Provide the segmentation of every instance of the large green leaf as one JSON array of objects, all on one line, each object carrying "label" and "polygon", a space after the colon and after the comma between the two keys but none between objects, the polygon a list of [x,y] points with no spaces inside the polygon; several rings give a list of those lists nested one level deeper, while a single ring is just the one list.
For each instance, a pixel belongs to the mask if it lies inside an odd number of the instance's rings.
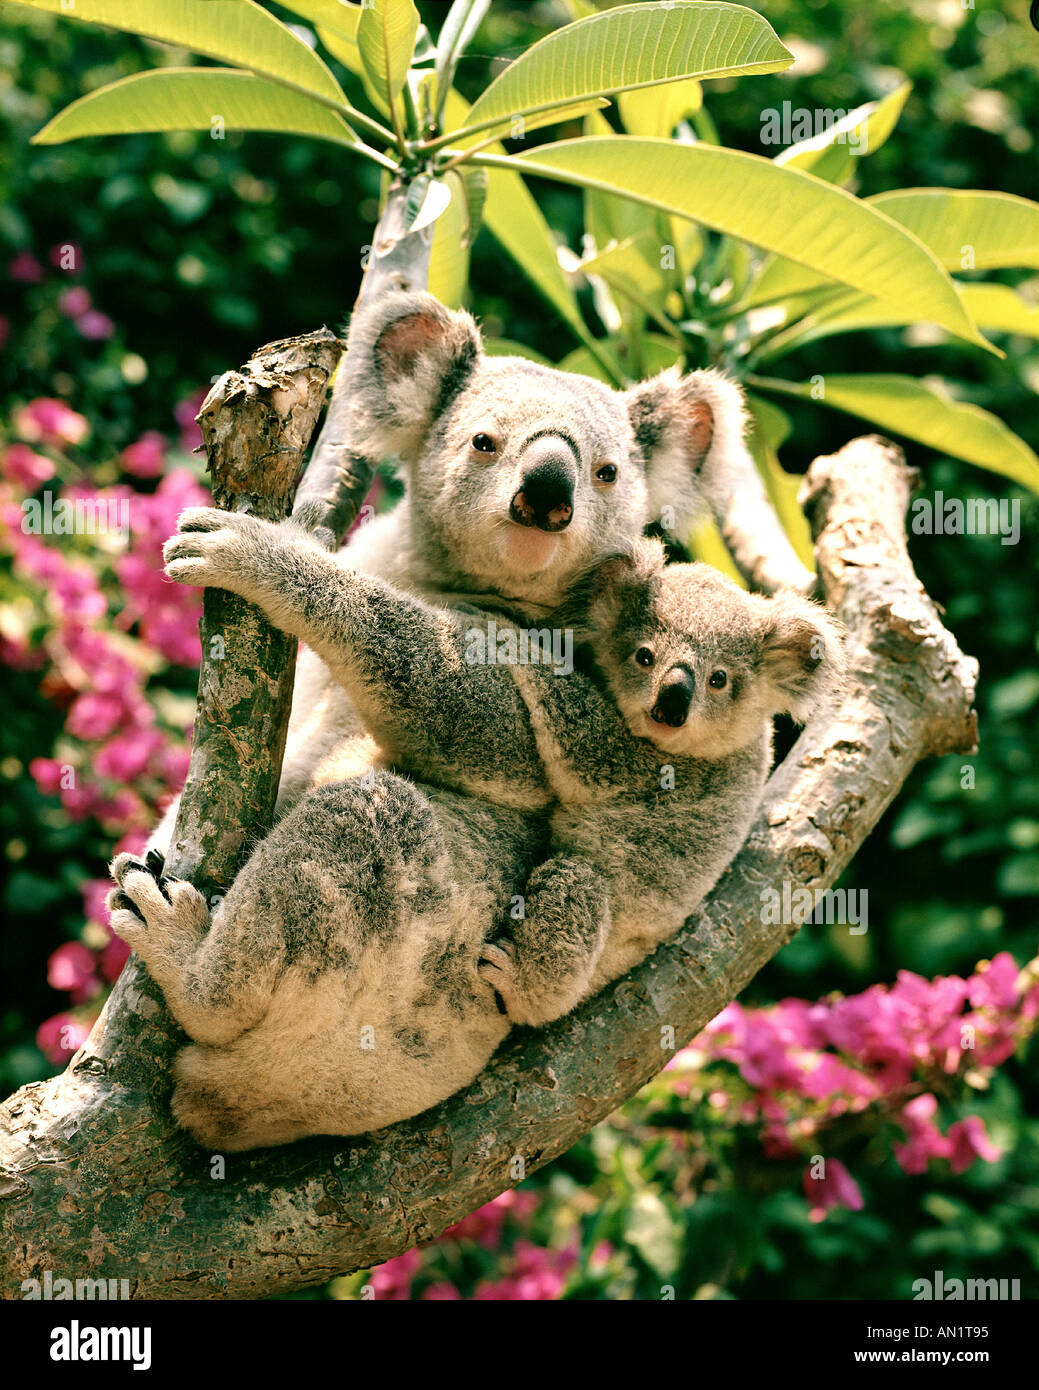
[{"label": "large green leaf", "polygon": [[305,97],[266,79],[235,69],[198,68],[168,69],[135,74],[85,95],[60,112],[34,138],[32,143],[53,144],[90,136],[176,130],[212,130],[216,119],[227,129],[288,132],[350,145],[357,144],[357,137],[340,115]]},{"label": "large green leaf", "polygon": [[442,180],[450,186],[451,196],[448,206],[435,223],[428,278],[428,290],[444,304],[455,309],[462,304],[468,281],[469,263],[468,211],[465,188],[459,170],[450,170]]},{"label": "large green leaf", "polygon": [[[756,360],[763,362],[776,359],[795,349],[821,338],[854,331],[905,326],[916,321],[914,316],[893,306],[853,292],[839,292],[784,330],[774,335],[756,355]],[[966,310],[981,330],[1039,337],[1039,307],[1028,303],[1012,289],[1002,284],[954,282]]]},{"label": "large green leaf", "polygon": [[893,131],[912,88],[911,82],[905,82],[881,100],[862,105],[818,135],[792,145],[774,158],[777,164],[809,171],[829,182],[844,183],[849,180],[857,159],[874,152],[884,144]]},{"label": "large green leaf", "polygon": [[282,0],[284,7],[310,22],[317,29],[322,29],[346,39],[356,45],[362,5],[344,0]]},{"label": "large green leaf", "polygon": [[891,374],[825,375],[817,387],[811,383],[793,383],[771,378],[749,378],[756,387],[814,400],[864,419],[894,433],[913,439],[938,451],[987,468],[1039,492],[1039,460],[1027,444],[1006,427],[998,418],[974,405],[950,400],[914,378]]},{"label": "large green leaf", "polygon": [[420,16],[411,0],[371,0],[362,6],[357,33],[358,48],[371,86],[388,108],[392,109],[404,85],[412,59]]},{"label": "large green leaf", "polygon": [[714,0],[677,0],[672,4],[640,4],[621,6],[570,24],[534,44],[491,83],[472,106],[465,124],[479,129],[513,115],[682,78],[773,72],[788,67],[794,61],[763,17],[748,8]]},{"label": "large green leaf", "polygon": [[[575,294],[559,266],[554,238],[536,202],[517,171],[507,168],[487,167],[487,194],[483,212],[483,222],[541,293],[584,342],[590,336],[581,316]],[[448,93],[444,117],[452,124],[461,124],[467,115],[468,105],[460,94],[453,90]],[[473,132],[458,142],[461,146],[479,141],[481,137]],[[492,151],[502,152],[501,146],[491,146]]]},{"label": "large green leaf", "polygon": [[530,172],[626,196],[689,218],[822,271],[825,275],[877,298],[910,308],[916,317],[940,324],[953,334],[994,351],[971,322],[948,275],[928,249],[889,218],[848,193],[800,171],[783,168],[759,156],[708,145],[616,136],[561,142],[515,156],[517,163]]},{"label": "large green leaf", "polygon": [[265,76],[296,90],[311,93],[342,107],[346,97],[326,65],[304,42],[253,0],[76,0],[72,7],[60,0],[12,0],[16,3],[60,16],[103,25],[178,46],[231,65]]},{"label": "large green leaf", "polygon": [[1039,338],[1039,305],[1027,302],[1014,290],[1003,284],[971,283],[960,286],[961,296],[975,321],[982,329]]},{"label": "large green leaf", "polygon": [[802,480],[799,475],[787,473],[780,463],[778,451],[792,431],[792,424],[788,416],[769,401],[747,392],[747,404],[751,419],[747,444],[781,523],[798,557],[809,570],[815,570],[815,556],[810,527],[798,500]]},{"label": "large green leaf", "polygon": [[[1013,195],[975,190],[913,189],[877,194],[862,201],[893,220],[927,246],[947,269],[983,269],[1017,267],[1039,267],[1039,204]],[[746,308],[783,299],[824,285],[827,277],[791,260],[776,258],[766,264],[740,307]]]}]

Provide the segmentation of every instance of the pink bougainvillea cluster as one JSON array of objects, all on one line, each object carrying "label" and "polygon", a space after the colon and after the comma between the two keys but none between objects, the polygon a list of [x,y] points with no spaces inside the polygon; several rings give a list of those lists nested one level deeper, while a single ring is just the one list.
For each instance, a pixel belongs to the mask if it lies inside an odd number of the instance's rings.
[{"label": "pink bougainvillea cluster", "polygon": [[[59,398],[36,398],[14,409],[0,451],[0,554],[8,557],[17,595],[0,638],[0,660],[11,668],[38,673],[40,695],[61,711],[64,723],[52,749],[30,750],[29,771],[43,795],[56,797],[71,820],[93,820],[123,848],[138,848],[161,806],[181,787],[187,770],[190,713],[179,727],[162,715],[166,667],[194,667],[199,661],[199,593],[165,580],[160,554],[182,508],[209,501],[209,494],[187,466],[173,460],[165,437],[149,431],[123,449],[116,464],[125,479],[161,479],[151,492],[125,480],[102,489],[92,485],[82,459],[91,431],[85,417]],[[65,1062],[83,1041],[108,985],[117,977],[128,951],[110,932],[103,900],[108,884],[99,879],[83,886],[86,922],[82,940],[64,943],[49,958],[48,983],[69,995],[70,1007],[41,1024],[37,1044],[52,1063]]]},{"label": "pink bougainvillea cluster", "polygon": [[[968,1116],[940,1129],[940,1096],[961,1094],[965,1086],[980,1085],[1034,1030],[1039,1009],[1039,981],[1031,967],[1021,971],[1005,951],[967,977],[936,977],[933,981],[903,970],[891,986],[875,985],[855,996],[835,996],[813,1002],[790,997],[771,1007],[752,1009],[732,1002],[670,1066],[677,1091],[688,1094],[692,1083],[684,1075],[715,1075],[710,1064],[731,1063],[741,1084],[712,1083],[707,1099],[721,1120],[756,1127],[766,1155],[779,1158],[826,1154],[828,1138],[840,1132],[840,1122],[865,1117],[873,1129],[889,1119],[905,1136],[891,1147],[897,1162],[907,1174],[922,1174],[933,1160],[945,1160],[955,1174],[963,1171],[979,1158],[992,1162],[1000,1156],[978,1116]],[[857,1184],[841,1161],[828,1157],[824,1164],[806,1169],[804,1186],[817,1218],[836,1205],[858,1210],[863,1201]]]}]

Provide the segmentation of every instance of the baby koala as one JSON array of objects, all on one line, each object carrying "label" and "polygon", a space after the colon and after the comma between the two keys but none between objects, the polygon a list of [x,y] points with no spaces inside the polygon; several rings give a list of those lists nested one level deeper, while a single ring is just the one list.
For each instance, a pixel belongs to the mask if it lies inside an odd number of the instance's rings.
[{"label": "baby koala", "polygon": [[819,606],[794,594],[768,599],[748,593],[706,564],[666,564],[659,542],[643,541],[599,565],[575,587],[554,621],[574,624],[585,644],[584,681],[560,678],[542,664],[509,667],[524,697],[555,803],[550,815],[550,858],[532,873],[517,919],[504,937],[485,946],[480,972],[497,990],[513,1022],[535,1024],[560,1016],[636,964],[676,931],[705,896],[747,836],[772,760],[772,716],[787,711],[800,723],[836,692],[843,674],[843,628]]}]

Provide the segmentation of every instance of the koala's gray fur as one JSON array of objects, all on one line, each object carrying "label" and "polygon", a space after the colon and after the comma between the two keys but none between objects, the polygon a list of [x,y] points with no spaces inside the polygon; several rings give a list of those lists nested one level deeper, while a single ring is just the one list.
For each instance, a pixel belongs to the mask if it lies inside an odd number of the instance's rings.
[{"label": "koala's gray fur", "polygon": [[[399,453],[407,484],[406,496],[392,511],[360,527],[338,558],[351,568],[381,577],[399,589],[445,606],[474,605],[524,620],[542,617],[558,605],[575,578],[616,547],[632,541],[663,514],[680,535],[736,450],[741,450],[745,413],[739,388],[717,372],[667,373],[620,393],[590,378],[557,371],[520,358],[484,356],[477,327],[469,314],[448,310],[426,293],[388,296],[353,317],[345,360],[352,414],[349,444],[355,453],[375,458]],[[350,698],[313,651],[304,651],[299,660],[277,811],[283,815],[309,787],[353,776],[388,760]],[[575,448],[574,516],[566,530],[554,536],[519,527],[509,520],[509,503],[518,486],[530,440],[546,432],[563,431]],[[472,452],[469,440],[489,428],[500,438],[501,450],[491,461]],[[165,851],[178,807],[172,805],[151,843]],[[605,485],[595,477],[601,463],[617,464],[617,481]]]},{"label": "koala's gray fur", "polygon": [[[381,700],[308,649],[300,659],[275,828],[240,873],[204,938],[207,915],[186,884],[167,885],[172,904],[141,866],[120,860],[120,918],[189,1034],[199,1042],[180,1057],[174,1104],[178,1117],[204,1141],[226,1149],[281,1142],[312,1132],[355,1132],[416,1112],[470,1081],[509,1026],[477,964],[480,949],[548,846],[543,811],[553,797],[526,706],[512,683],[468,684],[473,703],[450,677],[429,698],[452,715],[435,786],[418,787],[384,770],[390,763],[423,768],[420,727],[428,670],[412,662],[384,705],[399,718],[383,720]],[[380,593],[425,597],[424,634],[450,654],[451,605],[493,611],[522,621],[552,612],[579,576],[607,553],[632,542],[663,508],[678,531],[742,442],[743,408],[738,388],[716,373],[664,374],[625,393],[518,359],[483,357],[476,325],[424,295],[391,296],[354,318],[346,362],[354,411],[351,446],[374,457],[399,451],[407,476],[407,497],[391,514],[361,528],[340,556],[322,560],[387,581]],[[533,440],[564,436],[574,458],[573,518],[557,535],[535,534],[510,522],[508,511]],[[376,604],[365,629],[378,688],[384,614]],[[496,435],[494,460],[475,456],[469,441],[482,429]],[[507,744],[510,764],[480,775],[477,754],[499,757]],[[308,606],[316,600],[301,573],[292,571],[289,585]],[[373,1024],[378,1009],[377,1048],[367,1051],[359,1031]],[[451,995],[459,1012],[447,1027],[439,994]],[[175,805],[152,840],[166,845]],[[603,462],[617,466],[613,482],[597,476]],[[314,972],[317,959],[339,962],[331,973]],[[149,928],[142,928],[126,902],[143,911]],[[346,780],[368,770],[368,783]]]},{"label": "koala's gray fur", "polygon": [[[564,1014],[674,933],[743,841],[770,762],[771,715],[780,708],[806,709],[831,687],[841,657],[837,629],[821,610],[800,599],[771,601],[749,596],[705,566],[664,566],[661,547],[648,542],[597,568],[571,601],[592,650],[588,669],[561,678],[543,666],[472,665],[464,659],[472,618],[431,607],[369,577],[349,574],[292,522],[279,526],[210,509],[194,509],[167,550],[170,576],[233,590],[261,605],[275,623],[310,643],[358,702],[370,728],[413,772],[467,789],[471,797],[386,774],[323,788],[305,797],[249,859],[204,936],[205,904],[189,885],[157,881],[130,855],[117,860],[113,924],[143,956],[196,1045],[178,1059],[174,1112],[198,1137],[223,1149],[278,1142],[308,1133],[364,1131],[424,1109],[474,1078],[512,1022],[543,1023]],[[665,729],[650,718],[662,682],[676,669],[689,674],[697,694],[683,728]],[[545,845],[538,811],[552,795],[550,858],[530,876],[523,915],[497,943],[484,940]],[[659,657],[652,673],[632,665],[632,652],[650,647]],[[706,676],[724,663],[729,690],[711,693]],[[367,1025],[375,1045],[354,1061]]]}]

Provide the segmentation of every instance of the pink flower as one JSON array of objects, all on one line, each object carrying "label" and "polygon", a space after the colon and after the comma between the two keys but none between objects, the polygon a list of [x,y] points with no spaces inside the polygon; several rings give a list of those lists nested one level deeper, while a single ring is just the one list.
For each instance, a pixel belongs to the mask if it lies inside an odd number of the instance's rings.
[{"label": "pink flower", "polygon": [[93,341],[105,340],[113,336],[115,329],[115,324],[109,316],[95,309],[91,309],[76,318],[75,323],[80,335],[85,339]]},{"label": "pink flower", "polygon": [[10,321],[4,316],[0,315],[0,348],[4,347],[8,343],[10,336]]},{"label": "pink flower", "polygon": [[108,928],[110,915],[106,903],[107,895],[112,886],[111,881],[107,879],[96,879],[86,881],[80,885],[86,919]]},{"label": "pink flower", "polygon": [[412,1281],[421,1266],[421,1256],[418,1250],[414,1248],[371,1270],[368,1281],[374,1291],[376,1299],[392,1300],[399,1301],[408,1299]]},{"label": "pink flower", "polygon": [[461,1300],[461,1295],[456,1287],[449,1282],[443,1281],[428,1286],[420,1297],[424,1301],[456,1301]]},{"label": "pink flower", "polygon": [[148,478],[160,476],[163,471],[167,444],[165,437],[157,431],[147,431],[136,441],[124,449],[120,456],[124,470],[137,477]]},{"label": "pink flower", "polygon": [[0,469],[8,480],[23,488],[30,493],[34,493],[42,483],[51,478],[55,472],[54,463],[46,456],[37,453],[26,443],[12,443],[4,452]]},{"label": "pink flower", "polygon": [[15,431],[30,442],[43,442],[52,446],[75,445],[81,442],[90,430],[86,419],[57,398],[37,398],[16,412],[13,418]]},{"label": "pink flower", "polygon": [[101,975],[106,982],[113,983],[117,980],[130,953],[130,948],[125,942],[115,936],[102,949],[99,966]]},{"label": "pink flower", "polygon": [[118,726],[124,714],[124,701],[112,695],[88,692],[78,696],[73,704],[66,722],[66,729],[75,737],[90,740],[107,738]]},{"label": "pink flower", "polygon": [[935,1158],[949,1158],[950,1146],[947,1138],[940,1133],[934,1121],[938,1108],[937,1098],[931,1093],[924,1093],[906,1104],[901,1111],[900,1121],[907,1135],[908,1144],[894,1146],[895,1158],[906,1173],[916,1175],[925,1172],[931,1160]]},{"label": "pink flower", "polygon": [[514,1221],[521,1225],[527,1222],[540,1200],[536,1193],[508,1190],[445,1230],[439,1240],[458,1240],[469,1239],[475,1241],[487,1249],[495,1249],[500,1245],[503,1225],[510,1212]]},{"label": "pink flower", "polygon": [[42,1023],[36,1033],[36,1044],[52,1064],[63,1064],[83,1045],[89,1034],[89,1028],[67,1013],[59,1013]]},{"label": "pink flower", "polygon": [[977,1157],[987,1162],[995,1162],[1001,1156],[1001,1152],[988,1137],[983,1120],[977,1116],[970,1116],[950,1126],[945,1137],[949,1147],[949,1162],[953,1173],[959,1174],[971,1166]]},{"label": "pink flower", "polygon": [[61,782],[64,774],[63,769],[68,765],[60,763],[56,760],[47,758],[35,758],[29,762],[29,771],[41,793],[45,795],[57,795],[61,789]]},{"label": "pink flower", "polygon": [[80,1003],[96,994],[101,985],[96,975],[96,961],[92,952],[80,942],[67,942],[58,947],[49,957],[47,979],[52,988],[70,992],[75,1003]]},{"label": "pink flower", "polygon": [[43,267],[37,258],[27,251],[22,251],[8,264],[8,274],[11,280],[21,283],[39,283],[43,281],[45,272]]},{"label": "pink flower", "polygon": [[94,768],[98,775],[118,782],[133,782],[143,775],[152,756],[161,748],[163,741],[162,735],[153,728],[132,728],[120,732],[97,751],[94,760]]},{"label": "pink flower", "polygon": [[62,291],[58,299],[58,307],[60,312],[67,317],[75,319],[90,310],[92,306],[92,300],[89,292],[84,286],[75,286]]},{"label": "pink flower", "polygon": [[996,1010],[1003,1009],[1014,1009],[1019,1003],[1017,987],[1018,968],[1009,952],[1001,952],[972,976],[968,982],[970,1004],[974,1009],[988,1008]]},{"label": "pink flower", "polygon": [[811,1205],[811,1219],[817,1221],[822,1220],[828,1211],[836,1207],[841,1207],[855,1211],[863,1209],[863,1200],[861,1191],[844,1164],[837,1159],[827,1158],[824,1162],[824,1175],[820,1178],[813,1177],[811,1167],[805,1169],[803,1177],[804,1191]]}]

